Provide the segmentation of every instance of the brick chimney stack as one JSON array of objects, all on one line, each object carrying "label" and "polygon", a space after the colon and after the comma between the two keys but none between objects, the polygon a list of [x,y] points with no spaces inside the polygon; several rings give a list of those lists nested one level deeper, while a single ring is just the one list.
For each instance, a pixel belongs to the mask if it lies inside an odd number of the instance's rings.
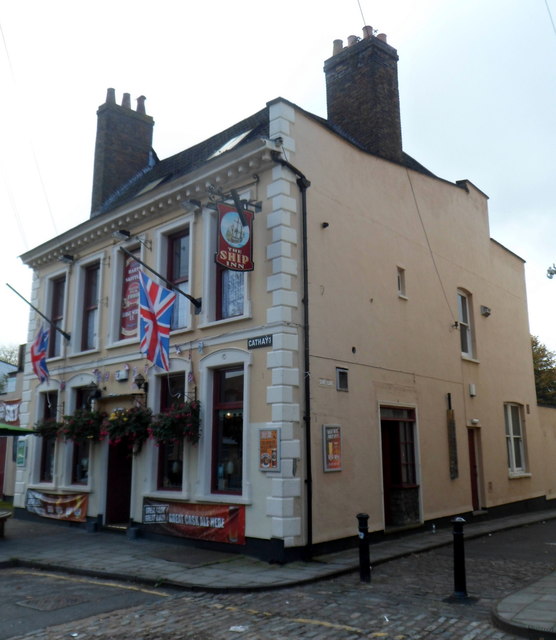
[{"label": "brick chimney stack", "polygon": [[91,218],[102,213],[102,207],[109,197],[125,184],[137,173],[148,166],[151,152],[154,122],[151,116],[145,115],[145,96],[137,98],[137,111],[132,111],[130,103],[130,94],[124,94],[121,107],[116,104],[114,89],[108,89],[105,104],[101,105],[97,112],[97,130],[95,152],[91,211]]},{"label": "brick chimney stack", "polygon": [[328,120],[368,151],[396,163],[402,162],[402,141],[397,69],[398,52],[386,42],[384,33],[374,37],[372,27],[365,26],[362,40],[353,35],[348,38],[348,46],[344,48],[341,40],[334,40],[333,56],[325,62],[324,68],[326,79]]}]

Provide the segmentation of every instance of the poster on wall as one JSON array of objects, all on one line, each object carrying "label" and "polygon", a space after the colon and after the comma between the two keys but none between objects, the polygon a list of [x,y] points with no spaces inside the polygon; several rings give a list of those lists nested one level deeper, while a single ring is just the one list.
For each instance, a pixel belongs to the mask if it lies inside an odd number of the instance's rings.
[{"label": "poster on wall", "polygon": [[323,425],[323,458],[324,470],[325,472],[334,471],[341,471],[342,469],[341,431],[341,426],[337,425]]},{"label": "poster on wall", "polygon": [[143,524],[148,525],[151,531],[168,535],[235,544],[245,544],[245,507],[241,505],[190,504],[156,500],[144,497],[143,506]]},{"label": "poster on wall", "polygon": [[259,432],[259,469],[262,471],[280,471],[280,430],[276,428],[274,429],[261,429]]},{"label": "poster on wall", "polygon": [[53,519],[80,522],[85,522],[86,518],[88,503],[88,494],[50,494],[28,489],[26,497],[26,510],[39,516]]},{"label": "poster on wall", "polygon": [[218,229],[216,262],[225,268],[236,271],[250,271],[254,269],[252,253],[253,245],[253,212],[245,210],[240,211],[234,206],[218,202]]}]

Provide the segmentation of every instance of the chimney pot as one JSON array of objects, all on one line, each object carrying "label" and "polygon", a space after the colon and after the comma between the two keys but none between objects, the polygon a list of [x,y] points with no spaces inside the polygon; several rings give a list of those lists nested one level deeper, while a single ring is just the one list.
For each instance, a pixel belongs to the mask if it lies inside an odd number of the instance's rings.
[{"label": "chimney pot", "polygon": [[115,97],[115,89],[113,88],[108,88],[107,90],[106,103],[114,103],[116,102]]},{"label": "chimney pot", "polygon": [[333,56],[337,55],[339,53],[343,50],[343,42],[341,39],[337,39],[333,41]]},{"label": "chimney pot", "polygon": [[377,38],[382,41],[382,42],[387,43],[387,36],[385,33],[381,33],[377,35]]},{"label": "chimney pot", "polygon": [[142,95],[137,98],[137,110],[136,108],[137,113],[145,114],[146,112],[145,107],[145,103],[146,97]]},{"label": "chimney pot", "polygon": [[358,37],[354,35],[350,35],[349,37],[348,35],[348,47],[350,47],[354,45],[358,42],[359,38]]},{"label": "chimney pot", "polygon": [[130,93],[124,93],[123,96],[122,103],[122,107],[124,107],[130,109],[131,109],[131,106]]},{"label": "chimney pot", "polygon": [[363,38],[369,38],[373,36],[373,30],[372,26],[364,26],[363,29]]}]

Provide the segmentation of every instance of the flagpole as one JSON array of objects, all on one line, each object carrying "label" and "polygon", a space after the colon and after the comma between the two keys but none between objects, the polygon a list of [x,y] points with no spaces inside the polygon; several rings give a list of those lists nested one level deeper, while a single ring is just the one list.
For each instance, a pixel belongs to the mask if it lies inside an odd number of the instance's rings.
[{"label": "flagpole", "polygon": [[138,258],[132,253],[126,249],[120,245],[119,249],[159,278],[171,289],[181,294],[187,298],[195,307],[199,312],[201,308],[201,298],[197,299],[185,292],[180,289],[174,284]]},{"label": "flagpole", "polygon": [[70,341],[70,334],[64,331],[56,325],[54,321],[53,321],[44,314],[25,298],[9,284],[7,283],[5,284],[27,304],[53,327],[55,331],[58,331],[66,340]]}]

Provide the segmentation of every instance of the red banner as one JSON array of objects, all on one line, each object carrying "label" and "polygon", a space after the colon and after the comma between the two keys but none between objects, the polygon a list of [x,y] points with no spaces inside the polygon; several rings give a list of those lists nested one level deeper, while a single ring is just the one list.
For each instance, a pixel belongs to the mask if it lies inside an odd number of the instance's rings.
[{"label": "red banner", "polygon": [[63,520],[79,522],[84,522],[86,518],[88,503],[88,494],[49,494],[28,489],[26,499],[26,510],[40,516],[59,520]]},{"label": "red banner", "polygon": [[183,537],[235,544],[245,544],[245,506],[227,505],[193,504],[160,501],[145,498],[143,505],[143,524],[147,524],[156,532]]},{"label": "red banner", "polygon": [[120,323],[120,339],[124,339],[137,336],[138,320],[139,290],[140,289],[139,278],[140,265],[133,258],[126,256],[123,270],[122,291],[121,316]]},{"label": "red banner", "polygon": [[238,271],[250,271],[254,269],[252,250],[253,212],[245,210],[239,211],[233,206],[220,203],[216,205],[218,210],[218,230],[216,262],[228,269]]}]

